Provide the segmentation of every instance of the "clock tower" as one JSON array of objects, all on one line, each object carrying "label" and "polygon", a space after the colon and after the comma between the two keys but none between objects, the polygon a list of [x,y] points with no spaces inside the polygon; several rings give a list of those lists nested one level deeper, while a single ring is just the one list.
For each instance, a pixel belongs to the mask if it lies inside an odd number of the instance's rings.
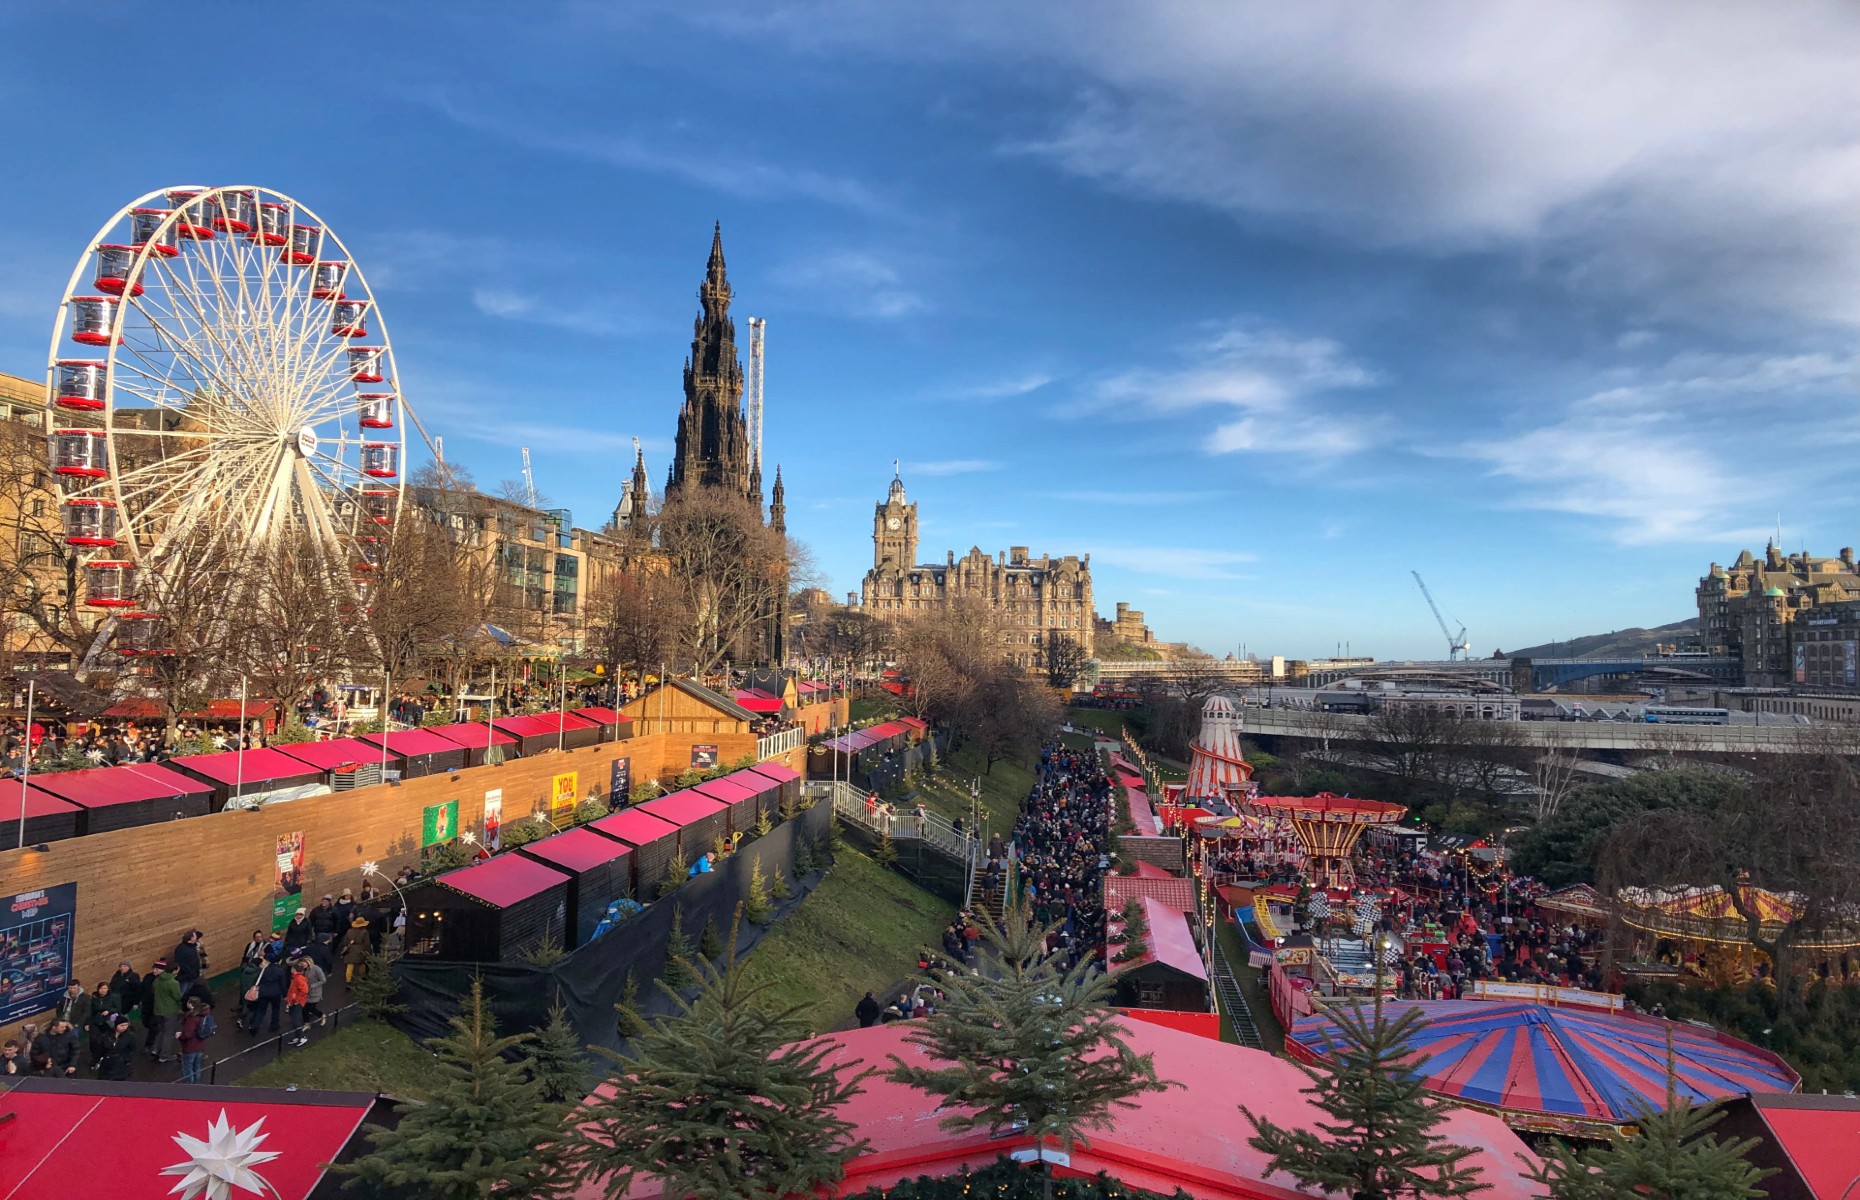
[{"label": "clock tower", "polygon": [[907,568],[915,564],[918,545],[917,506],[907,500],[905,489],[898,471],[898,464],[894,461],[894,478],[890,485],[887,501],[875,507],[874,532],[874,566],[883,566],[888,560],[895,566]]}]

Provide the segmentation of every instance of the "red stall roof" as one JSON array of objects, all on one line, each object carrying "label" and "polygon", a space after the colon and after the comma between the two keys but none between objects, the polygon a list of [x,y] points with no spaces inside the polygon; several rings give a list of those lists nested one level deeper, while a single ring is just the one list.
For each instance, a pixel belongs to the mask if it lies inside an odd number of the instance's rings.
[{"label": "red stall roof", "polygon": [[913,731],[922,732],[927,731],[928,727],[927,722],[914,717],[906,716],[898,718],[898,723]]},{"label": "red stall roof", "polygon": [[700,784],[689,790],[726,804],[733,804],[752,799],[761,793],[761,789],[751,789],[736,781],[733,776],[727,776]]},{"label": "red stall roof", "polygon": [[685,827],[714,814],[726,810],[725,804],[687,790],[656,799],[640,806],[640,811],[664,819],[681,828]]},{"label": "red stall roof", "polygon": [[573,730],[593,728],[597,723],[571,714],[551,713],[512,716],[495,719],[492,723],[496,728],[519,738],[552,735],[561,730]]},{"label": "red stall roof", "polygon": [[380,746],[367,743],[355,737],[277,746],[278,750],[321,771],[332,771],[345,766],[382,762],[383,754]]},{"label": "red stall roof", "polygon": [[[1208,976],[1184,912],[1165,902],[1146,896],[1141,901],[1150,930],[1148,941],[1150,952],[1144,956],[1121,963],[1113,962],[1107,964],[1108,973],[1114,975],[1158,962],[1206,983]],[[1121,928],[1123,922],[1114,914],[1111,922]]]},{"label": "red stall roof", "polygon": [[1782,1094],[1759,1094],[1749,1097],[1777,1149],[1784,1155],[1816,1200],[1838,1200],[1860,1175],[1860,1104],[1846,1097]]},{"label": "red stall roof", "polygon": [[719,781],[729,783],[751,796],[761,795],[780,786],[777,781],[750,768],[737,771]]},{"label": "red stall roof", "polygon": [[319,773],[306,762],[270,748],[259,748],[244,751],[241,765],[241,752],[235,751],[180,757],[171,760],[172,765],[188,769],[215,781],[229,786],[242,782],[247,785],[291,778],[308,778]]},{"label": "red stall roof", "polygon": [[757,764],[747,770],[763,775],[779,783],[784,783],[801,779],[800,773],[785,765],[774,761],[770,761]]},{"label": "red stall roof", "polygon": [[632,853],[632,847],[578,827],[523,846],[523,852],[546,860],[552,864],[577,873],[584,872]]},{"label": "red stall roof", "polygon": [[657,816],[650,815],[636,808],[629,808],[612,814],[589,823],[588,828],[638,847],[676,834],[678,826]]},{"label": "red stall roof", "polygon": [[[156,764],[126,764],[121,766],[64,772],[33,777],[33,785],[84,808],[91,808],[156,799],[169,799],[182,796],[206,796],[213,790],[208,785]],[[4,784],[0,784],[0,796],[4,795]]]},{"label": "red stall roof", "polygon": [[[193,1087],[76,1080],[23,1079],[0,1097],[5,1153],[0,1153],[0,1197],[170,1196],[193,1184],[187,1195],[205,1195],[201,1189],[220,1177],[214,1169],[228,1147],[262,1186],[262,1195],[280,1200],[303,1200],[317,1188],[327,1163],[338,1157],[376,1102],[372,1094]],[[233,1195],[260,1194],[234,1187]]]},{"label": "red stall roof", "polygon": [[30,783],[23,783],[17,779],[0,780],[0,820],[8,819],[17,820],[22,806],[22,787],[24,794],[23,807],[28,818],[52,815],[68,815],[81,811],[79,806],[51,794]]},{"label": "red stall roof", "polygon": [[632,718],[610,707],[598,706],[587,706],[571,711],[569,714],[597,724],[614,725],[630,723]]},{"label": "red stall roof", "polygon": [[488,743],[503,746],[514,745],[517,739],[503,732],[489,729],[483,722],[466,722],[434,727],[425,731],[442,737],[456,745],[474,749],[485,749]]},{"label": "red stall roof", "polygon": [[430,729],[413,729],[382,734],[377,733],[360,735],[360,740],[378,748],[384,744],[391,753],[406,756],[414,756],[455,752],[461,748],[460,744]]},{"label": "red stall roof", "polygon": [[566,881],[567,875],[521,855],[506,853],[481,863],[439,876],[436,882],[498,908],[504,908],[530,898]]},{"label": "red stall roof", "polygon": [[739,689],[733,693],[734,702],[754,713],[779,713],[783,706],[781,698],[758,689]]}]

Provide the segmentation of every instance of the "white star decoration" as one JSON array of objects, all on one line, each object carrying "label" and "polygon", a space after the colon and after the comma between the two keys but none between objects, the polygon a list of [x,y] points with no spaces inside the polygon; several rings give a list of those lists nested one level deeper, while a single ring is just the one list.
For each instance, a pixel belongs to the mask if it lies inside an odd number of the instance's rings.
[{"label": "white star decoration", "polygon": [[269,1135],[262,1132],[263,1116],[247,1129],[235,1129],[222,1108],[217,1120],[211,1122],[204,1141],[180,1132],[172,1136],[176,1144],[190,1156],[189,1160],[165,1168],[161,1174],[183,1176],[170,1192],[184,1200],[233,1200],[234,1188],[259,1196],[278,1195],[275,1188],[252,1168],[281,1156],[279,1152],[262,1151],[258,1148]]}]

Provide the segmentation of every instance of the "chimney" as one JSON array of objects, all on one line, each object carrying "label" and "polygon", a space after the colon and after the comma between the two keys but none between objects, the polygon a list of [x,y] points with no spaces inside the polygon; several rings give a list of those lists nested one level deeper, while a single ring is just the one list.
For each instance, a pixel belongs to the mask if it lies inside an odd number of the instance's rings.
[{"label": "chimney", "polygon": [[1029,548],[1025,546],[1010,547],[1009,554],[1010,561],[1015,565],[1026,565],[1029,557]]}]

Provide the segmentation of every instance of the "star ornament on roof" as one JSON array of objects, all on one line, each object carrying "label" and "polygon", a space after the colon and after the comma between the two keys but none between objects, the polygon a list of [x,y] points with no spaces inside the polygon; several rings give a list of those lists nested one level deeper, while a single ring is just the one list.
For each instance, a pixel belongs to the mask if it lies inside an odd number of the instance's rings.
[{"label": "star ornament on roof", "polygon": [[160,1174],[183,1177],[169,1192],[181,1200],[237,1200],[238,1194],[279,1196],[277,1190],[252,1168],[280,1157],[280,1152],[264,1151],[259,1148],[269,1135],[261,1131],[265,1119],[261,1117],[245,1130],[234,1127],[223,1108],[216,1120],[210,1122],[205,1140],[180,1132],[172,1138],[189,1159],[167,1167]]}]

